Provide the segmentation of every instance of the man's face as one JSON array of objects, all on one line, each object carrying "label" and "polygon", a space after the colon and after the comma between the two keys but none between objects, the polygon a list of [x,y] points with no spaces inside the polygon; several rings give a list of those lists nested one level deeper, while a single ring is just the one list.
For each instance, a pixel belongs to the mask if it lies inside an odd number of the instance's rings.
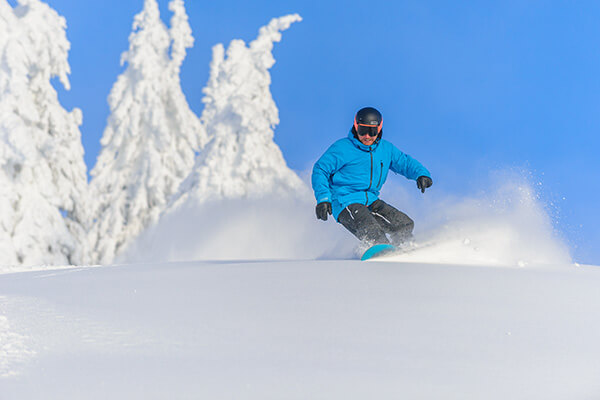
[{"label": "man's face", "polygon": [[376,125],[369,125],[357,124],[356,129],[356,133],[359,141],[363,144],[367,146],[371,146],[376,140],[379,134],[379,127]]},{"label": "man's face", "polygon": [[367,135],[362,136],[358,135],[358,140],[363,144],[367,146],[371,146],[375,141],[377,138],[377,136],[373,136],[373,137],[366,134]]}]

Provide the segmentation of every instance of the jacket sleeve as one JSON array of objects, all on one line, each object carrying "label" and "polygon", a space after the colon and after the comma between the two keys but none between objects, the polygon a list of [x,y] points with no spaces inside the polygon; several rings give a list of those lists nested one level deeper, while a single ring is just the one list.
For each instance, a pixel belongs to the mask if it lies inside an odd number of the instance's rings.
[{"label": "jacket sleeve", "polygon": [[429,171],[418,161],[409,155],[404,153],[392,145],[392,160],[390,168],[394,172],[402,175],[409,179],[416,180],[421,176],[426,176],[431,178]]},{"label": "jacket sleeve", "polygon": [[317,203],[332,201],[331,188],[331,177],[340,169],[342,164],[339,152],[335,143],[320,157],[320,158],[315,164],[313,168],[311,180],[313,189]]}]

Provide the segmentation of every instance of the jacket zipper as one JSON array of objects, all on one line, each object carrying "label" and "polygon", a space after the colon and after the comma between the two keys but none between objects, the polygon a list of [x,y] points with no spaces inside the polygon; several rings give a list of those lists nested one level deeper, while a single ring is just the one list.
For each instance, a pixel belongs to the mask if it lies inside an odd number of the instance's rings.
[{"label": "jacket zipper", "polygon": [[373,155],[371,147],[369,150],[370,156],[371,165],[370,170],[370,182],[369,186],[365,192],[366,196],[366,201],[365,205],[368,205],[368,192],[370,189],[372,185],[373,171]]},{"label": "jacket zipper", "polygon": [[382,176],[383,166],[383,162],[382,161],[380,167],[381,167],[380,171],[380,175],[378,183],[376,187],[379,187],[381,182]]}]

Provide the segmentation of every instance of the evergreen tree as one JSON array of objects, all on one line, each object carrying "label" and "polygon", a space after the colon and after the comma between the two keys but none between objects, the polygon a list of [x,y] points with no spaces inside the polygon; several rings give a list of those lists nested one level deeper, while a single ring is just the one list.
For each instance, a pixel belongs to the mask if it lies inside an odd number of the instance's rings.
[{"label": "evergreen tree", "polygon": [[273,142],[274,128],[279,122],[278,110],[270,91],[271,78],[269,70],[275,62],[272,55],[273,43],[281,41],[281,31],[286,30],[294,22],[302,20],[295,14],[274,19],[260,29],[258,37],[247,46],[242,40],[232,40],[226,53],[222,44],[213,47],[213,56],[208,84],[203,90],[205,107],[201,119],[211,140],[196,160],[193,172],[186,178],[177,194],[172,200],[170,209],[175,209],[190,198],[197,202],[225,198],[259,197],[263,195],[294,195],[307,190],[303,182],[287,165],[278,146]]},{"label": "evergreen tree", "polygon": [[102,149],[92,173],[91,191],[97,202],[94,215],[94,224],[90,234],[94,253],[94,259],[101,263],[108,263],[134,238],[143,230],[156,221],[170,198],[193,167],[195,153],[206,143],[206,135],[199,120],[190,109],[180,86],[179,70],[186,54],[186,49],[192,46],[193,40],[182,0],[172,0],[169,6],[173,14],[170,30],[161,21],[156,0],[145,0],[143,9],[134,19],[133,30],[129,38],[129,50],[123,54],[121,62],[127,64],[126,70],[119,76],[111,91],[108,100],[111,112],[101,141]]},{"label": "evergreen tree", "polygon": [[82,120],[81,110],[77,109],[68,112],[59,103],[57,94],[50,81],[57,76],[65,88],[69,89],[68,75],[70,71],[68,60],[69,42],[66,36],[66,21],[46,4],[38,0],[19,0],[15,9],[4,0],[0,1],[0,263],[17,265],[52,264],[75,264],[87,262],[86,232],[89,221],[87,213],[89,207],[86,172],[79,128]]}]

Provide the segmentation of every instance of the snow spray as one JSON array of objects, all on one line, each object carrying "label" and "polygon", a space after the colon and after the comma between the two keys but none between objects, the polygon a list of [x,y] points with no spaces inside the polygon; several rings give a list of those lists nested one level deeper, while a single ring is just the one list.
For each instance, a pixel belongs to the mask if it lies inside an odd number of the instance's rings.
[{"label": "snow spray", "polygon": [[458,197],[438,194],[431,190],[431,195],[423,201],[418,202],[411,196],[399,192],[396,197],[401,197],[410,204],[410,213],[417,222],[413,242],[406,246],[404,253],[388,258],[387,261],[396,261],[480,265],[526,266],[531,265],[566,265],[572,262],[568,247],[556,231],[549,213],[530,179],[530,175],[522,171],[499,171],[491,174],[490,188],[474,196],[466,197]]},{"label": "snow spray", "polygon": [[[382,199],[411,216],[415,221],[414,240],[405,248],[406,252],[388,259],[392,261],[484,265],[526,266],[536,264],[571,264],[568,248],[555,232],[552,222],[539,197],[527,179],[505,176],[494,179],[490,190],[471,197],[458,197],[441,194],[433,188],[423,195],[405,184],[392,184],[392,190],[382,194]],[[314,205],[311,200],[283,199],[235,199],[197,204],[189,202],[161,219],[158,224],[142,235],[119,260],[127,262],[209,260],[310,259],[355,259],[359,242],[340,225],[332,221],[322,222],[315,219]]]}]

